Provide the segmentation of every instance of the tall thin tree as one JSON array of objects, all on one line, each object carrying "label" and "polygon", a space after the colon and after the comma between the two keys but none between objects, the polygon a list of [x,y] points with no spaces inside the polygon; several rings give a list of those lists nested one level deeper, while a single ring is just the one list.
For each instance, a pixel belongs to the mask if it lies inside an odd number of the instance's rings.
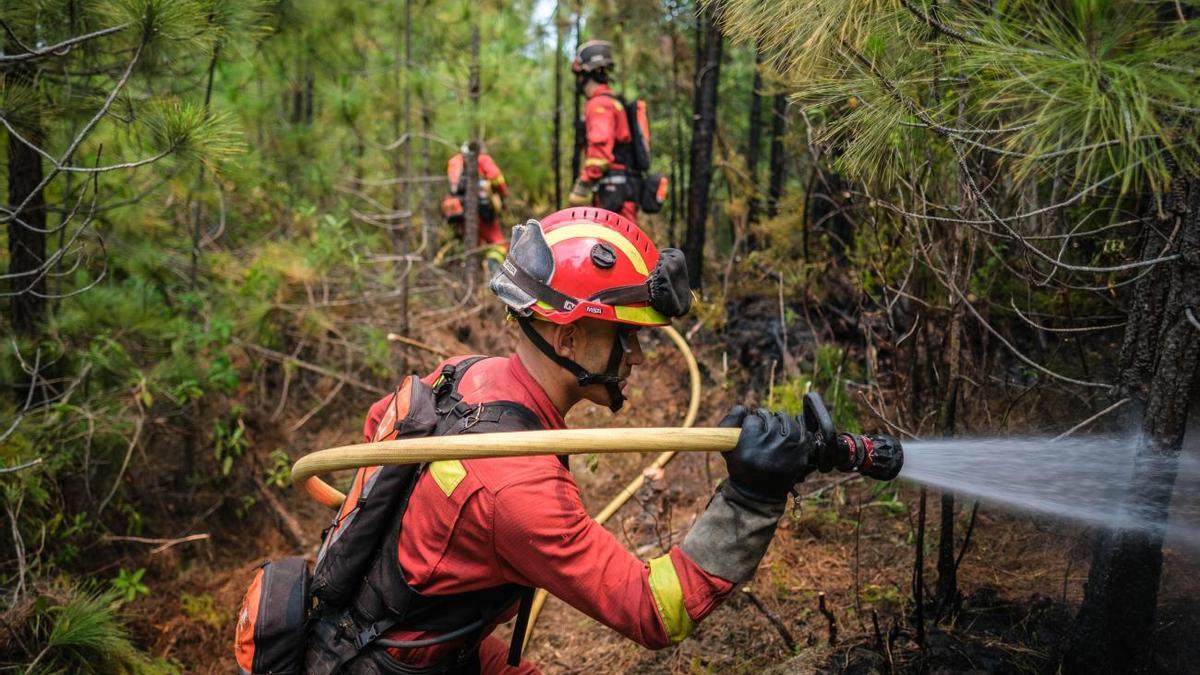
[{"label": "tall thin tree", "polygon": [[782,196],[786,171],[784,149],[784,136],[786,129],[786,122],[787,100],[786,94],[781,92],[774,95],[771,117],[769,172],[769,181],[767,205],[767,211],[768,217],[773,218],[777,215],[779,201]]},{"label": "tall thin tree", "polygon": [[[478,159],[480,147],[477,136],[480,87],[480,68],[479,64],[480,42],[478,7],[473,7],[471,11],[470,24],[470,60],[468,78],[468,93],[471,104],[470,109],[467,151],[464,155],[465,190],[464,197],[464,249],[470,252],[477,248],[479,223],[478,176]],[[473,278],[476,273],[474,264],[475,258],[474,254],[470,254],[466,257],[469,273]]]},{"label": "tall thin tree", "polygon": [[718,24],[719,9],[713,5],[699,8],[698,21],[703,28],[704,40],[702,63],[696,74],[696,84],[693,102],[693,131],[690,157],[691,177],[688,199],[687,229],[683,248],[689,271],[689,282],[695,290],[701,287],[711,175],[712,152],[716,128],[719,73],[723,40]]},{"label": "tall thin tree", "polygon": [[760,156],[762,129],[762,99],[760,92],[763,86],[763,80],[761,70],[763,66],[763,53],[761,49],[756,48],[755,54],[754,75],[751,94],[748,127],[748,135],[746,155],[746,163],[747,173],[750,179],[750,187],[747,206],[747,224],[752,225],[758,221],[759,198],[758,167]]}]

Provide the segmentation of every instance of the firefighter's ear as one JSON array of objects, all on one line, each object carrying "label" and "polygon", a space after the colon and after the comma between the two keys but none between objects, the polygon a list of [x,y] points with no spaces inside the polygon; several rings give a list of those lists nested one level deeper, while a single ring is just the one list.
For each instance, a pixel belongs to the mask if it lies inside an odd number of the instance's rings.
[{"label": "firefighter's ear", "polygon": [[583,337],[578,321],[563,325],[556,325],[552,333],[552,338],[550,342],[559,356],[574,360],[582,344]]}]

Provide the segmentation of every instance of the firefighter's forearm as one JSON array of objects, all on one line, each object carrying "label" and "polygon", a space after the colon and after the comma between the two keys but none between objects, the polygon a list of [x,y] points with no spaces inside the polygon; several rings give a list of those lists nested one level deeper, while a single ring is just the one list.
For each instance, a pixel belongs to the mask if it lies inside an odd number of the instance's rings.
[{"label": "firefighter's forearm", "polygon": [[751,578],[772,539],[780,517],[784,511],[786,503],[771,504],[749,499],[734,489],[728,482],[723,482],[683,541],[681,548],[699,567],[711,574],[735,583],[741,583]]}]

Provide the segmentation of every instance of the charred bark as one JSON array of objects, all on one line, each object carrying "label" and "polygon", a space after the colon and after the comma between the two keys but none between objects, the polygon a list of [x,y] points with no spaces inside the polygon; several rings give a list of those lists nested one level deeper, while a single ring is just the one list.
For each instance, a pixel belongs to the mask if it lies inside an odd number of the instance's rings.
[{"label": "charred bark", "polygon": [[689,281],[693,289],[699,289],[701,285],[708,210],[712,154],[716,125],[717,102],[719,73],[723,39],[717,24],[718,18],[714,8],[701,9],[700,19],[703,26],[704,42],[702,65],[697,71],[695,92],[693,101],[694,117],[690,162],[691,183],[689,187],[686,235],[684,243],[684,252],[689,272]]},{"label": "charred bark", "polygon": [[554,179],[554,198],[555,210],[562,209],[562,191],[561,168],[562,164],[561,149],[562,83],[562,66],[563,28],[559,18],[562,3],[556,3],[555,14],[554,91],[554,112],[551,160]]},{"label": "charred bark", "polygon": [[[762,98],[759,93],[763,85],[761,70],[763,62],[763,54],[760,49],[756,54],[754,76],[750,104],[750,115],[748,127],[748,142],[746,154],[746,161],[747,173],[751,182],[747,207],[747,224],[752,225],[758,221],[759,199],[758,164],[759,165],[762,130]],[[747,240],[747,247],[756,248],[754,236],[749,236]]]},{"label": "charred bark", "polygon": [[[1121,390],[1138,404],[1129,421],[1135,424],[1140,415],[1140,435],[1133,472],[1125,496],[1122,511],[1150,527],[1121,527],[1104,533],[1097,539],[1083,601],[1074,625],[1063,669],[1068,673],[1143,672],[1150,670],[1150,647],[1163,560],[1162,547],[1176,470],[1191,407],[1200,395],[1200,331],[1188,319],[1200,309],[1200,176],[1177,175],[1166,213],[1180,228],[1174,251],[1180,258],[1160,264],[1135,285],[1121,357]],[[1164,243],[1161,235],[1149,228],[1142,256],[1155,257]],[[1169,223],[1162,231],[1175,229]]]},{"label": "charred bark", "polygon": [[[44,193],[39,187],[44,177],[42,158],[36,150],[10,134],[8,138],[7,159],[7,190],[8,208],[14,210],[24,204],[24,208],[10,218],[8,225],[8,243],[11,307],[10,317],[14,330],[19,334],[34,335],[44,320],[47,312],[45,271],[43,267],[46,262],[46,207]],[[32,67],[16,66],[8,74],[9,85],[14,88],[31,86],[33,76]],[[42,131],[39,118],[32,114],[20,131],[31,144],[42,143]]]},{"label": "charred bark", "polygon": [[785,177],[785,163],[783,139],[786,128],[786,112],[787,102],[785,94],[780,93],[775,95],[772,108],[771,139],[769,165],[769,182],[767,206],[768,217],[773,218],[777,215],[778,201],[782,196]]},{"label": "charred bark", "polygon": [[[479,226],[478,177],[478,165],[479,145],[475,139],[480,89],[480,75],[479,64],[480,38],[477,18],[472,18],[470,37],[470,58],[468,90],[471,103],[471,125],[468,133],[472,140],[469,144],[468,152],[464,154],[465,191],[464,196],[464,249],[469,252],[477,247]],[[476,274],[474,267],[475,255],[467,255],[468,274]]]}]

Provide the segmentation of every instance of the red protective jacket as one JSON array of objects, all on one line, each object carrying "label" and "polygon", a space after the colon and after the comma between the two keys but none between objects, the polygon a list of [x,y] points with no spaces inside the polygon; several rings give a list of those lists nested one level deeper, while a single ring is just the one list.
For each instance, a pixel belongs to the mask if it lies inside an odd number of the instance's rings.
[{"label": "red protective jacket", "polygon": [[[599,84],[588,98],[585,109],[584,120],[586,135],[586,145],[579,180],[586,183],[600,180],[608,171],[626,169],[624,165],[615,161],[614,148],[618,143],[628,143],[633,140],[627,117],[621,102],[616,98],[608,84]],[[637,207],[634,201],[625,201],[620,214],[633,222],[637,223]]]},{"label": "red protective jacket", "polygon": [[[403,519],[398,558],[410,587],[425,595],[449,595],[512,583],[545,589],[587,615],[644,646],[658,649],[680,641],[728,595],[734,584],[705,572],[677,547],[646,564],[625,550],[615,537],[588,516],[573,478],[556,456],[434,462],[419,479]],[[485,359],[468,368],[457,387],[466,404],[508,399],[534,411],[546,429],[566,428],[562,417],[516,355]],[[507,645],[489,636],[480,647],[483,672],[537,672],[527,661],[514,671],[506,666]],[[412,665],[429,665],[455,649],[453,644],[418,649],[388,650],[394,658]],[[371,407],[364,429],[365,438],[371,439],[390,398],[386,397]],[[406,641],[430,636],[426,632],[394,630],[387,637]],[[441,369],[441,365],[425,381],[432,384]]]},{"label": "red protective jacket", "polygon": [[[500,169],[491,156],[481,152],[478,157],[478,175],[480,181],[486,181],[492,193],[503,199],[508,199],[508,190],[506,181]],[[506,243],[500,226],[499,209],[502,204],[496,204],[497,216],[486,220],[481,217],[479,221],[477,245],[491,245],[506,249]],[[451,193],[456,193],[464,170],[465,158],[462,153],[456,153],[447,163],[447,176]]]},{"label": "red protective jacket", "polygon": [[632,139],[627,117],[620,101],[616,99],[610,87],[606,84],[600,84],[593,91],[586,104],[584,119],[587,139],[580,179],[586,182],[593,182],[600,179],[611,169],[625,169],[623,165],[615,162],[614,147],[617,143],[629,143]]},{"label": "red protective jacket", "polygon": [[[491,156],[486,153],[480,153],[478,157],[478,179],[488,181],[493,192],[507,199],[508,193],[506,181],[500,169]],[[447,175],[451,191],[456,191],[464,169],[465,159],[463,153],[456,153],[447,163]]]}]

